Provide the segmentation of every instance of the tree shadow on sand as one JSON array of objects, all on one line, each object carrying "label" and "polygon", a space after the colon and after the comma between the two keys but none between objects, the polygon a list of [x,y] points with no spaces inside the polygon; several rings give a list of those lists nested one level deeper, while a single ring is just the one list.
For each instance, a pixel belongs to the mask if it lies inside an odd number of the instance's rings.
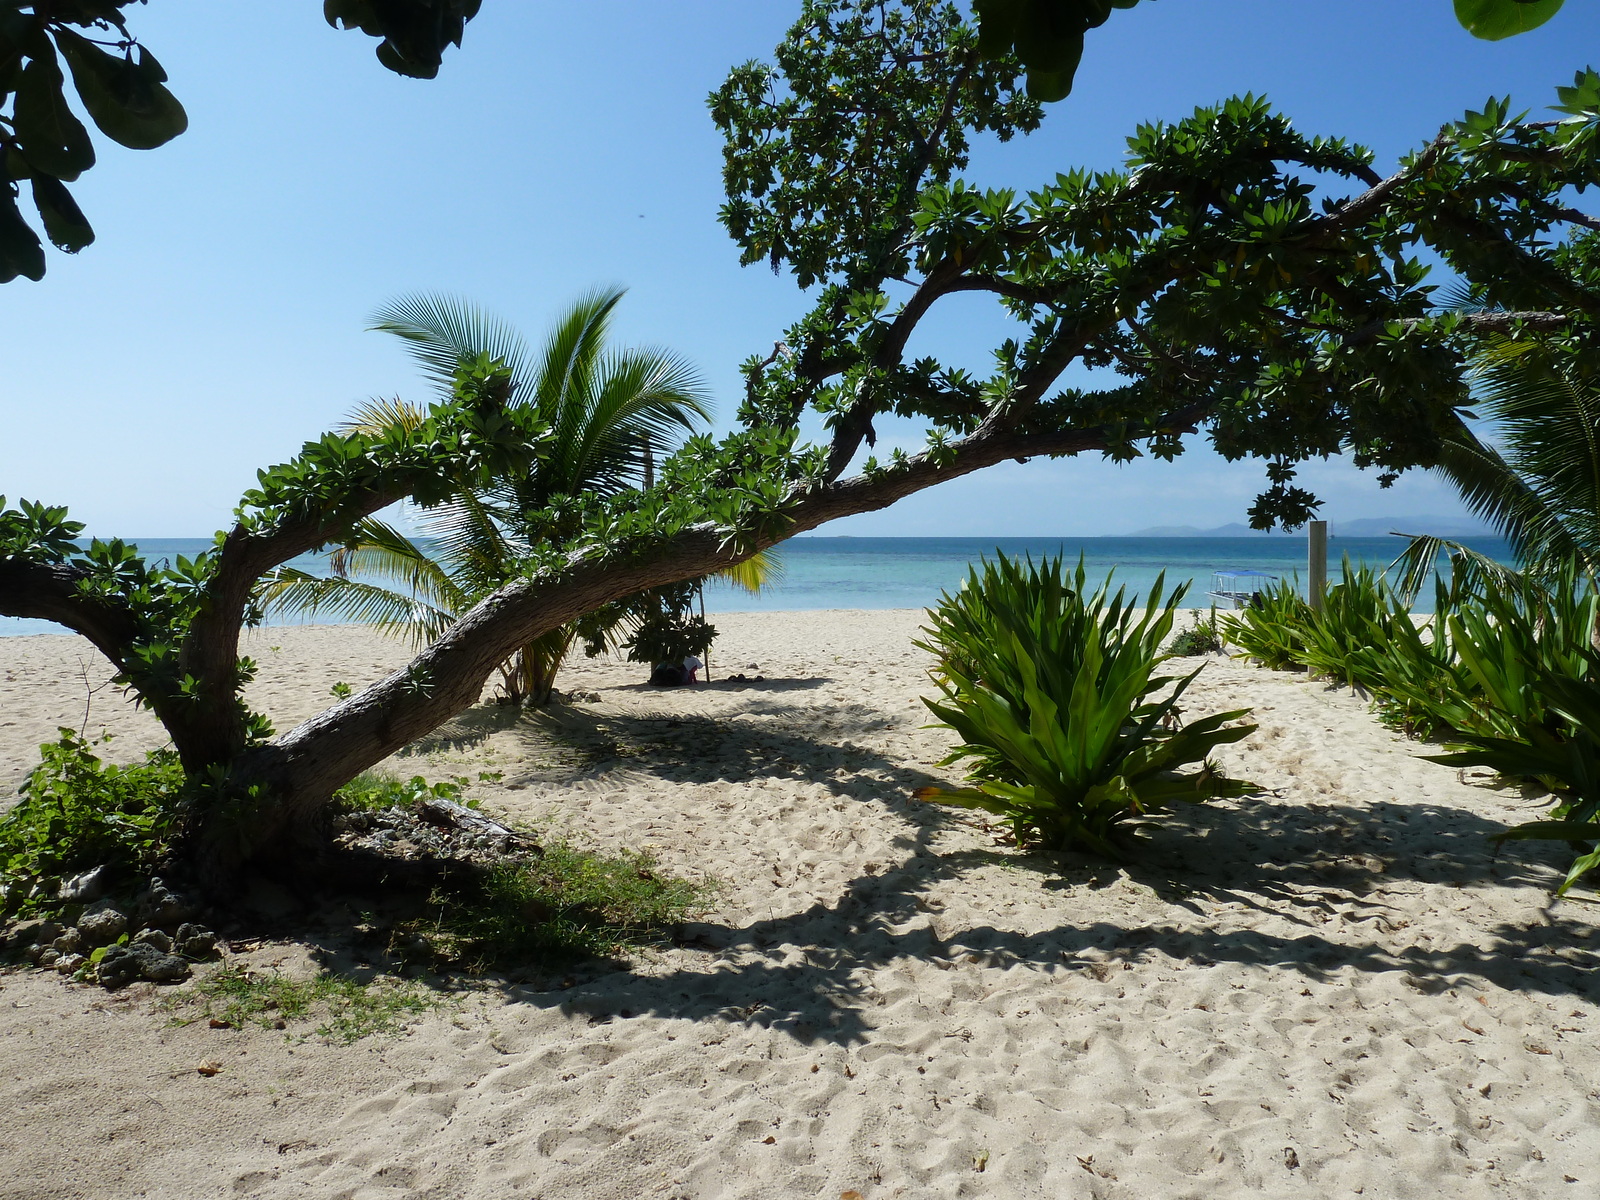
[{"label": "tree shadow on sand", "polygon": [[[710,966],[638,974],[589,976],[588,984],[557,992],[505,984],[510,997],[603,1021],[641,1015],[750,1022],[780,1030],[801,1041],[860,1042],[874,1027],[866,973],[910,957],[953,969],[962,961],[1025,966],[1051,973],[1102,969],[1108,960],[1204,967],[1225,963],[1296,971],[1310,980],[1329,981],[1345,970],[1402,973],[1407,984],[1423,993],[1472,984],[1600,1000],[1600,956],[1585,947],[1586,933],[1573,921],[1487,927],[1481,941],[1439,947],[1408,944],[1404,919],[1381,895],[1421,884],[1551,886],[1559,854],[1515,842],[1497,856],[1488,838],[1506,827],[1462,810],[1430,805],[1292,805],[1270,802],[1196,810],[1166,824],[1138,866],[1118,867],[1081,858],[966,850],[941,855],[930,847],[931,826],[921,826],[911,853],[885,873],[859,876],[838,897],[795,914],[733,928],[708,922],[685,926],[678,943],[718,954]],[[942,906],[929,894],[932,883],[995,864],[1036,873],[1043,888],[1103,887],[1121,877],[1149,887],[1172,904],[1206,917],[1202,902],[1243,905],[1287,922],[1302,932],[1199,928],[1176,921],[1133,928],[1106,921],[1069,924],[1031,935],[985,923],[940,936],[928,916]],[[1417,826],[1428,831],[1396,854],[1394,826]]]},{"label": "tree shadow on sand", "polygon": [[[779,694],[732,716],[692,713],[620,714],[567,706],[497,720],[495,709],[474,710],[491,728],[528,739],[530,747],[567,747],[583,760],[563,767],[564,776],[626,768],[691,783],[791,779],[822,785],[838,797],[887,807],[906,822],[902,859],[884,871],[858,875],[836,896],[797,913],[738,926],[699,921],[680,928],[677,944],[716,955],[710,964],[635,972],[619,962],[535,971],[552,981],[569,974],[584,982],[557,990],[508,979],[492,981],[514,999],[604,1021],[638,1015],[755,1022],[802,1039],[851,1042],[869,1037],[876,1003],[868,991],[867,974],[908,958],[952,968],[965,959],[1058,972],[1101,969],[1107,959],[1202,967],[1223,963],[1295,971],[1310,979],[1330,980],[1343,971],[1400,972],[1421,992],[1474,983],[1553,995],[1569,992],[1600,1000],[1600,956],[1583,947],[1586,934],[1575,919],[1485,927],[1479,940],[1445,947],[1413,945],[1390,894],[1485,885],[1549,888],[1560,876],[1566,849],[1548,843],[1491,841],[1507,827],[1467,810],[1432,804],[1296,804],[1268,797],[1181,809],[1160,821],[1135,863],[1118,866],[1075,855],[1024,854],[1013,849],[937,851],[939,830],[964,816],[910,799],[916,788],[944,781],[848,738],[885,728],[881,709],[844,702],[832,709],[826,739],[798,733],[809,724],[789,719]],[[1147,888],[1174,908],[1173,920],[1138,928],[1097,920],[1025,934],[987,922],[940,934],[933,926],[933,884],[994,866],[1030,873],[1043,890],[1062,893],[1062,912],[1071,914],[1070,893],[1126,881]],[[1265,929],[1206,928],[1223,904],[1261,913]]]},{"label": "tree shadow on sand", "polygon": [[829,707],[825,738],[799,732],[817,725],[815,710],[786,704],[779,698],[752,700],[737,714],[671,713],[619,713],[567,706],[531,711],[499,728],[518,740],[521,757],[535,765],[506,772],[505,781],[511,788],[549,779],[574,780],[622,769],[690,784],[788,780],[813,782],[854,796],[861,790],[853,781],[870,772],[882,790],[911,789],[945,782],[853,740],[880,732],[887,726],[880,709],[865,703],[841,702]]},{"label": "tree shadow on sand", "polygon": [[[586,757],[631,757],[626,747],[636,743],[607,732],[613,725],[617,731],[637,730],[648,744],[650,733],[692,721],[708,735],[704,743],[714,745],[719,727],[736,724],[739,716],[791,713],[795,709],[765,698],[786,693],[813,690],[833,681],[824,677],[742,682],[721,681],[698,685],[696,691],[745,693],[746,705],[740,713],[721,716],[666,711],[648,716],[605,713],[562,699],[538,709],[495,703],[477,704],[401,750],[402,757],[464,751],[480,745],[496,734],[511,732],[532,749],[579,750]],[[607,686],[611,693],[670,694],[675,691],[643,683]]]}]

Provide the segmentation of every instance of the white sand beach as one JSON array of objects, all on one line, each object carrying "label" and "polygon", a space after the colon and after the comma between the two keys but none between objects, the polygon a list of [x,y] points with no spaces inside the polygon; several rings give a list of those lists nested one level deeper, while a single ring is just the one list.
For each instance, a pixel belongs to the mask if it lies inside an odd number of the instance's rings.
[{"label": "white sand beach", "polygon": [[[1600,981],[1594,907],[1548,896],[1565,848],[1514,842],[1497,854],[1488,835],[1539,811],[1536,801],[1415,757],[1425,749],[1388,731],[1347,691],[1213,657],[1190,695],[1190,713],[1253,706],[1260,731],[1220,755],[1228,772],[1259,782],[1261,796],[1172,814],[1138,865],[1041,861],[1004,844],[982,819],[912,801],[915,787],[957,778],[938,766],[949,736],[927,728],[925,656],[911,646],[919,611],[720,615],[711,684],[672,692],[643,687],[638,665],[573,659],[562,684],[586,696],[548,716],[483,705],[389,764],[434,778],[500,771],[502,780],[470,789],[489,809],[598,848],[650,848],[668,871],[725,885],[684,946],[644,954],[629,968],[575,974],[570,987],[496,986],[414,1021],[406,1032],[338,1046],[262,1028],[174,1027],[152,984],[113,993],[18,969],[0,975],[0,1198],[299,1197],[576,1200],[1016,1197],[1163,1200],[1268,1197],[1576,1200],[1600,1195]],[[101,683],[109,671],[84,641],[68,637],[0,638],[0,806],[6,805],[56,726],[112,731],[111,757],[128,759],[161,742],[158,726]],[[335,681],[361,686],[404,661],[404,648],[352,626],[256,630],[247,649],[262,665],[251,698],[283,728],[323,707]],[[267,944],[250,961],[305,969],[304,950]],[[765,675],[763,683],[724,683],[728,671]]]}]

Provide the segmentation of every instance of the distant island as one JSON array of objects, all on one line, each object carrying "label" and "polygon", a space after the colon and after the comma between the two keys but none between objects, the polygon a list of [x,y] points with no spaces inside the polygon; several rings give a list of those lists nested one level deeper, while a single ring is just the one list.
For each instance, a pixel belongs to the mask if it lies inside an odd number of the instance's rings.
[{"label": "distant island", "polygon": [[[1480,522],[1467,518],[1432,515],[1412,515],[1389,518],[1363,518],[1340,522],[1330,522],[1329,530],[1330,536],[1359,537],[1385,536],[1393,532],[1431,535],[1451,538],[1495,536],[1494,531]],[[1152,526],[1121,536],[1190,538],[1199,537],[1304,537],[1304,529],[1286,535],[1280,530],[1265,532],[1252,529],[1242,523],[1231,523],[1212,528],[1202,528],[1186,525]]]}]

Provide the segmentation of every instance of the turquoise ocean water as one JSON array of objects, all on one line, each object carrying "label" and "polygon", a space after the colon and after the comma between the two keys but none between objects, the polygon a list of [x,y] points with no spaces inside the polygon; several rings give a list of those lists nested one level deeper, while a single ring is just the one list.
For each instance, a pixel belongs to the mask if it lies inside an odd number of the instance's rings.
[{"label": "turquoise ocean water", "polygon": [[[1115,568],[1115,579],[1142,596],[1163,570],[1169,587],[1183,580],[1193,581],[1185,605],[1205,608],[1215,572],[1245,569],[1304,581],[1307,547],[1304,537],[1216,538],[932,538],[800,537],[783,544],[778,550],[783,566],[783,580],[757,598],[716,582],[706,589],[706,607],[712,612],[919,608],[935,603],[942,591],[958,588],[970,565],[1000,550],[1010,556],[1063,554],[1074,563],[1081,553],[1090,577],[1097,580]],[[1333,538],[1329,540],[1329,582],[1338,580],[1342,558],[1379,567],[1388,566],[1405,544],[1397,537]],[[196,554],[211,544],[205,539],[145,539],[138,544],[148,559]],[[46,621],[0,618],[0,636],[66,632],[61,627]],[[1497,538],[1468,538],[1466,544],[1501,561],[1511,561],[1508,546]],[[319,573],[320,559],[308,556],[291,565]],[[277,618],[272,624],[298,623]]]}]

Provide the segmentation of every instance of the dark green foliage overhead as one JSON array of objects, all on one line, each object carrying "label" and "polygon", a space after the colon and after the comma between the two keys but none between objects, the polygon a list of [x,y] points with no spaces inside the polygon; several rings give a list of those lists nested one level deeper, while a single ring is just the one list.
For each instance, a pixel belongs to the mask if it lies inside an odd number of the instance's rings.
[{"label": "dark green foliage overhead", "polygon": [[752,61],[734,69],[709,101],[713,119],[725,135],[723,222],[743,250],[742,262],[789,263],[802,286],[860,269],[869,272],[904,263],[902,243],[918,192],[928,178],[947,179],[967,166],[970,134],[990,131],[1003,140],[1038,127],[1042,110],[1016,90],[1019,71],[1011,61],[980,62],[975,34],[948,0],[882,5],[846,0],[809,0],[770,63]]},{"label": "dark green foliage overhead", "polygon": [[94,232],[65,185],[75,180],[97,160],[90,134],[68,100],[67,73],[84,111],[103,135],[130,149],[153,149],[183,132],[188,122],[182,106],[165,85],[167,76],[157,60],[127,29],[123,11],[136,0],[84,0],[49,4],[0,1],[0,283],[23,275],[38,281],[46,270],[43,245],[17,205],[24,182],[30,185],[32,202],[46,237],[61,250],[74,253],[93,241]]},{"label": "dark green foliage overhead", "polygon": [[[0,284],[17,278],[42,279],[46,259],[41,237],[19,206],[25,184],[45,238],[62,251],[75,253],[94,241],[94,231],[67,187],[97,161],[92,137],[77,109],[108,139],[130,149],[158,148],[188,128],[184,107],[166,86],[168,76],[156,58],[128,29],[125,12],[144,0],[0,0]],[[482,0],[324,0],[328,23],[356,29],[382,39],[376,55],[389,70],[420,78],[435,77],[446,45],[460,45],[465,24],[475,15]]]},{"label": "dark green foliage overhead", "polygon": [[1140,0],[974,0],[980,28],[979,49],[986,60],[1013,56],[1027,69],[1027,94],[1040,101],[1057,101],[1069,94],[1083,52],[1085,32],[1104,23],[1114,9],[1130,9]]},{"label": "dark green foliage overhead", "polygon": [[[1085,32],[1104,23],[1114,9],[1132,9],[1141,0],[973,0],[980,29],[979,46],[984,59],[1016,58],[1027,71],[1027,95],[1044,102],[1060,100],[1069,94],[1084,50]],[[1498,40],[1536,28],[1550,19],[1562,6],[1564,0],[1453,0],[1456,16],[1464,28],[1481,39]]]},{"label": "dark green foliage overhead", "polygon": [[1545,23],[1561,9],[1564,0],[1454,0],[1455,13],[1462,25],[1477,37],[1487,40],[1498,40],[1531,30]]},{"label": "dark green foliage overhead", "polygon": [[433,79],[437,74],[447,45],[461,46],[466,23],[476,16],[482,0],[324,0],[324,13],[329,25],[358,28],[368,35],[382,39],[376,51],[379,61],[391,71],[416,78]]}]

